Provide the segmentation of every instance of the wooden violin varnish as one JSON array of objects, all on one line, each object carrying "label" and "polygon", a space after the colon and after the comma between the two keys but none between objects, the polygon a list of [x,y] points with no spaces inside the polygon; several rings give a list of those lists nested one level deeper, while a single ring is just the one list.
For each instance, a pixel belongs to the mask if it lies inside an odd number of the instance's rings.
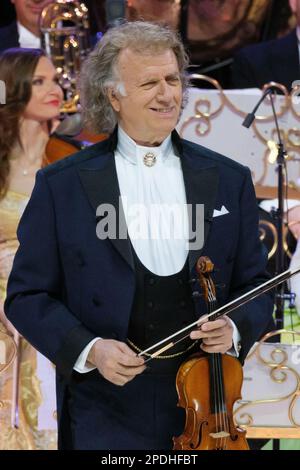
[{"label": "wooden violin varnish", "polygon": [[[241,390],[243,379],[243,369],[238,359],[227,354],[215,353],[208,354],[199,352],[181,365],[177,373],[176,384],[179,400],[178,405],[186,410],[185,428],[181,436],[173,438],[173,450],[250,450],[245,435],[245,431],[235,426],[233,418],[233,405],[241,396]],[[200,283],[208,308],[209,314],[217,308],[216,289],[210,276],[214,266],[209,257],[199,257],[196,267]],[[213,314],[209,320],[215,320]]]}]

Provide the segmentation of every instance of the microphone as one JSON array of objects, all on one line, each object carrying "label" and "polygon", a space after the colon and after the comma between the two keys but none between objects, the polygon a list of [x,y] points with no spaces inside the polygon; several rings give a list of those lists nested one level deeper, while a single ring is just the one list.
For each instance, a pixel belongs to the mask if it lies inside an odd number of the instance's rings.
[{"label": "microphone", "polygon": [[255,114],[257,110],[262,102],[266,97],[267,96],[272,93],[272,91],[273,87],[268,87],[263,94],[254,108],[252,112],[247,114],[247,115],[242,123],[243,126],[247,128],[249,128],[254,120],[255,118]]}]

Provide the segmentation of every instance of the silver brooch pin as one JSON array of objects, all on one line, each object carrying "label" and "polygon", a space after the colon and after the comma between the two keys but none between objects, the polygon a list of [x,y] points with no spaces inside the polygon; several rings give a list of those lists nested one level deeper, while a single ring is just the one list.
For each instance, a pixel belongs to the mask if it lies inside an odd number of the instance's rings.
[{"label": "silver brooch pin", "polygon": [[144,164],[148,167],[152,167],[156,162],[156,155],[151,152],[149,152],[144,155],[143,160]]}]

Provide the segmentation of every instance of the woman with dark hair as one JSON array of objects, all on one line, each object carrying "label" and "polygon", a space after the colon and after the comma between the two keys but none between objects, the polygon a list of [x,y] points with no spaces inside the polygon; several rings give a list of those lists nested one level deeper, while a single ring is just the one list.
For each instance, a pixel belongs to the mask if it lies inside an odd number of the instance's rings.
[{"label": "woman with dark hair", "polygon": [[19,220],[28,200],[34,185],[36,171],[47,163],[45,152],[50,133],[56,125],[62,100],[62,90],[58,84],[56,71],[50,60],[38,49],[18,49],[8,49],[0,55],[0,79],[5,83],[6,95],[5,104],[0,104],[0,334],[4,339],[13,336],[18,348],[18,354],[13,366],[0,373],[0,449],[41,449],[54,447],[56,437],[54,432],[39,431],[38,418],[38,409],[42,401],[38,378],[36,374],[38,353],[19,335],[6,318],[3,311],[3,302],[6,295],[6,287],[14,256],[18,246],[16,231]]}]

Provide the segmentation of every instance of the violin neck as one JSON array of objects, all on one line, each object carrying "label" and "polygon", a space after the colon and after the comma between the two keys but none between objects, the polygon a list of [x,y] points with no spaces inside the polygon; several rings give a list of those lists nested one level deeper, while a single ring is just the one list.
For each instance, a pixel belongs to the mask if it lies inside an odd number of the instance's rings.
[{"label": "violin neck", "polygon": [[[215,414],[222,413],[226,413],[226,400],[225,393],[223,376],[222,359],[222,353],[210,353],[209,356],[210,384],[210,404],[211,412]],[[208,309],[210,313],[217,309],[217,303],[216,299],[208,303]],[[210,319],[211,322],[215,319],[213,315]]]}]

